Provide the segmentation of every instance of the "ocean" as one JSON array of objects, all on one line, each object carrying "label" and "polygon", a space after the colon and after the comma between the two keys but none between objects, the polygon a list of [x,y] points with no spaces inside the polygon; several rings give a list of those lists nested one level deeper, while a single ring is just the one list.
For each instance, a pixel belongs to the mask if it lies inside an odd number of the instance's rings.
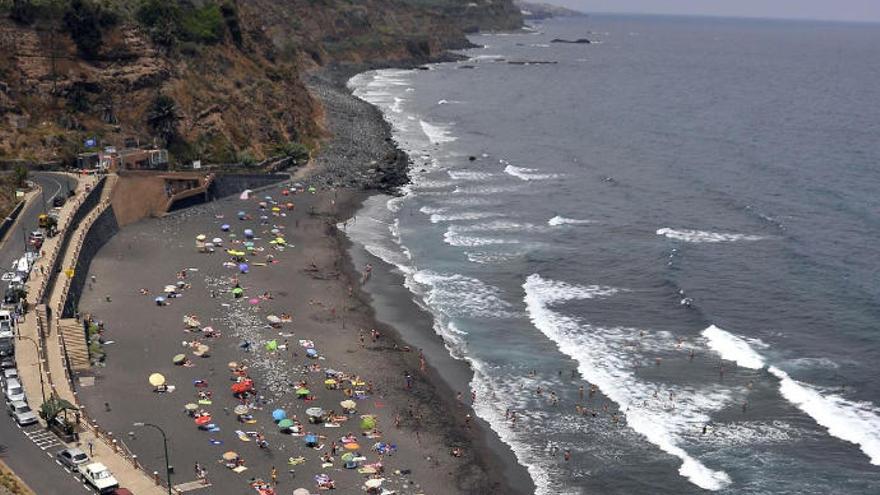
[{"label": "ocean", "polygon": [[[412,157],[411,182],[399,197],[373,196],[345,229],[354,242],[393,266],[416,302],[430,313],[450,355],[471,365],[475,411],[513,451],[542,494],[606,493],[869,494],[880,493],[880,303],[880,193],[880,25],[665,17],[593,16],[543,21],[520,33],[477,35],[461,62],[431,65],[429,70],[381,70],[358,75],[348,83],[356,95],[377,106],[392,126],[395,140]],[[590,38],[591,44],[553,43],[555,39]]]}]

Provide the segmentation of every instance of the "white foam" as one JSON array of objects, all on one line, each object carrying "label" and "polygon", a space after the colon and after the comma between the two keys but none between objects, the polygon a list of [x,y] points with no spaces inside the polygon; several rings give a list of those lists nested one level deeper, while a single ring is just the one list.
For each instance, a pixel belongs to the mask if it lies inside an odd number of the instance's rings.
[{"label": "white foam", "polygon": [[650,401],[656,386],[641,381],[632,369],[632,356],[618,346],[621,329],[600,328],[583,324],[578,319],[566,316],[552,309],[554,305],[570,300],[601,297],[613,294],[615,290],[611,288],[584,287],[546,279],[537,274],[529,275],[523,286],[528,315],[534,326],[557,345],[561,352],[577,360],[579,371],[584,378],[598,386],[607,397],[619,404],[629,426],[659,448],[681,460],[680,474],[701,488],[709,490],[720,490],[732,482],[726,473],[708,468],[682,448],[683,436],[692,430],[694,424],[705,424],[710,418],[707,411],[714,411],[727,404],[730,398],[729,394],[712,390],[675,390],[678,405],[671,411]]},{"label": "white foam", "polygon": [[836,395],[823,395],[812,386],[792,379],[787,373],[774,366],[769,366],[768,371],[780,380],[780,392],[785,398],[811,417],[820,425],[826,428],[832,436],[857,445],[870,460],[871,464],[880,466],[880,411],[872,404],[865,402],[853,402]]},{"label": "white foam", "polygon": [[748,241],[757,241],[766,239],[762,236],[734,233],[721,233],[684,229],[661,228],[656,231],[656,235],[661,235],[671,239],[693,243],[714,243],[725,242]]},{"label": "white foam", "polygon": [[448,230],[444,234],[444,242],[452,246],[459,247],[474,247],[496,245],[519,244],[520,240],[467,235]]},{"label": "white foam", "polygon": [[552,226],[573,225],[580,225],[594,223],[590,220],[580,219],[575,219],[563,217],[558,215],[548,220],[548,225]]},{"label": "white foam", "polygon": [[423,120],[420,120],[420,125],[424,133],[433,144],[441,144],[455,141],[457,138],[451,135],[451,131],[450,126],[431,124]]},{"label": "white foam", "polygon": [[[780,380],[780,392],[784,398],[814,419],[818,424],[826,428],[830,435],[854,444],[858,445],[874,465],[880,465],[880,411],[873,404],[865,402],[854,402],[833,394],[823,395],[813,386],[793,379],[784,371],[775,366],[769,366],[768,371]],[[765,364],[763,357],[753,350],[746,341],[713,325],[703,331],[703,335],[709,339],[709,346],[725,359],[736,361],[738,365],[753,369],[761,369]]]},{"label": "white foam", "polygon": [[402,113],[403,111],[402,105],[405,100],[403,98],[397,97],[393,97],[394,103],[388,108],[392,111],[396,113]]},{"label": "white foam", "polygon": [[447,170],[447,174],[454,180],[486,180],[492,178],[494,174],[487,172],[472,171],[462,170]]},{"label": "white foam", "polygon": [[465,232],[500,231],[526,231],[538,228],[530,223],[519,223],[507,220],[495,220],[489,222],[466,225],[451,225],[448,230],[452,232],[460,233]]},{"label": "white foam", "polygon": [[[509,164],[506,164],[504,171],[507,174],[524,181],[544,180],[558,178],[559,174],[543,173],[540,170],[514,166]],[[502,164],[507,162],[502,160]]]},{"label": "white foam", "polygon": [[488,218],[499,217],[503,217],[504,213],[494,212],[484,212],[464,211],[466,212],[446,213],[435,213],[430,215],[430,221],[433,223],[478,220]]},{"label": "white foam", "polygon": [[711,325],[701,333],[708,341],[709,348],[719,354],[723,359],[736,362],[740,366],[752,369],[762,369],[765,365],[764,359],[756,352],[752,349],[746,341],[721,329],[715,325]]},{"label": "white foam", "polygon": [[440,273],[429,270],[420,270],[413,275],[413,281],[426,288],[424,300],[433,310],[438,311],[449,317],[509,318],[516,315],[511,304],[501,299],[501,290],[477,279],[458,274],[448,274]]}]

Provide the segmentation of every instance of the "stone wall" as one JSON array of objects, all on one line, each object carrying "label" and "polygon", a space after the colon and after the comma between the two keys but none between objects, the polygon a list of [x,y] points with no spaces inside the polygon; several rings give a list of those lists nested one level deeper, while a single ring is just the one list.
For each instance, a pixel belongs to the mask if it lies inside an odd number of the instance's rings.
[{"label": "stone wall", "polygon": [[10,228],[14,225],[16,220],[18,216],[24,208],[26,201],[20,201],[12,211],[0,224],[0,243],[4,240],[7,233]]},{"label": "stone wall", "polygon": [[275,174],[271,175],[261,174],[218,174],[209,190],[210,195],[212,199],[217,199],[233,195],[238,194],[247,189],[256,189],[291,179],[289,174]]},{"label": "stone wall", "polygon": [[77,311],[79,300],[86,283],[91,261],[103,246],[107,242],[118,232],[120,228],[117,222],[115,213],[110,205],[94,222],[86,234],[75,264],[74,275],[71,281],[69,291],[61,317],[66,318],[74,317]]},{"label": "stone wall", "polygon": [[44,299],[48,297],[52,292],[60,272],[64,269],[63,265],[63,253],[65,253],[68,247],[73,234],[79,224],[87,214],[93,210],[100,200],[106,179],[106,177],[101,179],[91,191],[87,195],[85,199],[78,209],[74,213],[72,218],[67,228],[61,233],[62,237],[59,246],[59,251],[60,255],[55,259],[54,263],[49,272],[49,276],[44,295]]}]

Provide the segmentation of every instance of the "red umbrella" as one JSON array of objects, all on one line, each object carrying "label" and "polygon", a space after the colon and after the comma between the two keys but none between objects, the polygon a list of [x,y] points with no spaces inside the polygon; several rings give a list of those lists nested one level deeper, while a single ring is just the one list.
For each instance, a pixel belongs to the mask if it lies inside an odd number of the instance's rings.
[{"label": "red umbrella", "polygon": [[210,415],[204,415],[198,417],[194,420],[195,424],[201,426],[211,422],[212,418]]},{"label": "red umbrella", "polygon": [[231,387],[232,392],[238,394],[243,393],[249,391],[253,388],[253,382],[250,380],[246,380],[244,381],[235,383]]}]

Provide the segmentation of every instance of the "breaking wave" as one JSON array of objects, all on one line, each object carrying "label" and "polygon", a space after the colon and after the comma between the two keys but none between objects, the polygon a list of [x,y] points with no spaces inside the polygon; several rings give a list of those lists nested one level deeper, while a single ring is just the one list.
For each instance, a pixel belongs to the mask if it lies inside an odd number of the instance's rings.
[{"label": "breaking wave", "polygon": [[580,219],[576,219],[568,218],[560,216],[555,216],[546,222],[551,226],[574,225],[580,225],[594,223],[590,220]]},{"label": "breaking wave", "polygon": [[[873,465],[880,465],[880,410],[870,403],[851,401],[834,394],[823,395],[816,387],[793,379],[784,371],[772,365],[767,370],[780,380],[779,389],[783,397],[828,430],[829,434],[842,440],[858,445]],[[712,325],[702,333],[709,341],[709,346],[725,359],[751,369],[762,369],[765,365],[765,360],[743,339]]]},{"label": "breaking wave", "polygon": [[743,241],[757,241],[765,239],[763,236],[733,233],[719,233],[695,230],[664,228],[656,230],[656,235],[661,235],[671,239],[693,243],[713,243]]}]

